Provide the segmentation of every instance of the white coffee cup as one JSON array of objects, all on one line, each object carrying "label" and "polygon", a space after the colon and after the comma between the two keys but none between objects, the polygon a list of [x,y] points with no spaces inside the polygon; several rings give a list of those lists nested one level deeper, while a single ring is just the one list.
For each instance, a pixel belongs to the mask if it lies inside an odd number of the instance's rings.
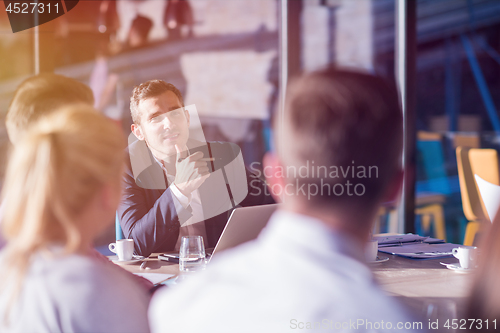
[{"label": "white coffee cup", "polygon": [[375,262],[377,258],[378,248],[378,241],[376,240],[372,240],[368,242],[367,241],[365,248],[365,260],[368,262]]},{"label": "white coffee cup", "polygon": [[452,251],[453,255],[458,259],[459,259],[461,267],[467,269],[471,268],[475,268],[477,264],[477,247],[471,246],[461,246],[463,247],[455,248]]},{"label": "white coffee cup", "polygon": [[118,240],[114,243],[109,244],[109,250],[112,252],[117,254],[120,261],[127,261],[132,259],[133,258],[134,246],[134,241],[131,239],[120,239],[122,240]]}]

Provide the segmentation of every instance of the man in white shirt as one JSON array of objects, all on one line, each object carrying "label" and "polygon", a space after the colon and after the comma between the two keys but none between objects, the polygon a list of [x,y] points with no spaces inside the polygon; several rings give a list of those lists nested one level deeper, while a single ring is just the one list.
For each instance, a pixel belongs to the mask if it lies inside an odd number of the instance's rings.
[{"label": "man in white shirt", "polygon": [[153,298],[149,313],[152,332],[285,332],[299,330],[326,330],[350,332],[399,331],[411,332],[407,325],[413,325],[400,306],[377,287],[370,270],[365,264],[364,249],[379,203],[397,195],[401,180],[400,157],[402,145],[402,119],[396,91],[380,78],[362,73],[332,68],[306,75],[293,81],[288,90],[284,114],[275,123],[277,152],[266,155],[264,171],[276,198],[282,202],[281,208],[273,216],[257,240],[242,245],[215,258],[204,272],[173,288],[161,291]]}]

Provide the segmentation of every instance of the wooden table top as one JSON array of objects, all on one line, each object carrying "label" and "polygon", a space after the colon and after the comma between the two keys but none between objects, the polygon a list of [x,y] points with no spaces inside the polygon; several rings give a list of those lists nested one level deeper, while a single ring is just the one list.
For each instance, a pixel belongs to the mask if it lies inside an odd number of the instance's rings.
[{"label": "wooden table top", "polygon": [[150,273],[173,274],[179,274],[178,264],[176,264],[161,260],[158,259],[158,253],[154,253],[148,258],[144,260],[148,263],[146,265],[146,269],[140,269],[142,262],[126,265],[121,265],[121,267],[132,273]]},{"label": "wooden table top", "polygon": [[[467,296],[469,292],[473,273],[461,273],[451,270],[440,264],[440,262],[451,263],[458,263],[458,259],[452,258],[440,259],[418,260],[407,259],[393,255],[389,255],[379,252],[378,258],[389,258],[388,261],[369,265],[376,280],[382,289],[390,295],[414,298],[445,298],[452,299],[463,298]],[[153,254],[146,260],[148,269],[140,269],[141,263],[121,266],[132,273],[152,273],[179,274],[179,270],[178,265],[157,259],[157,254]]]},{"label": "wooden table top", "polygon": [[[459,263],[456,258],[417,260],[410,259],[378,252],[378,258],[389,258],[388,261],[369,265],[378,284],[387,294],[394,297],[405,306],[418,318],[425,318],[429,308],[435,307],[447,309],[452,308],[454,318],[460,318],[465,314],[467,303],[467,297],[471,288],[474,273],[462,273],[451,270],[440,264],[440,262],[449,263]],[[140,269],[141,263],[121,266],[132,273],[158,273],[179,275],[179,265],[157,259],[157,254],[152,254],[147,260],[146,269]]]},{"label": "wooden table top", "polygon": [[[453,307],[454,315],[459,317],[465,313],[467,300],[473,278],[473,273],[461,273],[448,269],[439,263],[458,263],[457,259],[453,258],[420,260],[414,260],[378,252],[378,258],[389,258],[388,261],[369,265],[379,286],[389,295],[394,297],[418,318],[421,317],[425,318],[425,314],[430,305],[440,308],[446,308]],[[179,275],[179,265],[157,259],[157,254],[152,254],[147,260],[146,269],[140,269],[141,263],[121,266],[132,273],[158,273]]]},{"label": "wooden table top", "polygon": [[462,273],[451,270],[440,264],[440,262],[449,263],[458,263],[458,259],[454,258],[415,260],[379,252],[378,257],[383,258],[389,257],[389,261],[370,265],[376,280],[381,288],[388,294],[395,297],[402,303],[418,318],[426,317],[430,305],[440,309],[453,309],[451,314],[442,313],[446,320],[450,317],[461,318],[466,314],[467,300],[472,284],[473,273]]},{"label": "wooden table top", "polygon": [[[389,295],[395,297],[416,319],[427,320],[429,309],[437,308],[438,313],[444,319],[453,318],[463,318],[466,312],[467,300],[473,278],[473,273],[461,273],[448,269],[439,263],[458,263],[457,259],[453,258],[420,260],[414,260],[378,252],[378,258],[389,258],[388,261],[369,265],[379,286]],[[146,273],[179,274],[178,264],[171,263],[157,259],[157,254],[153,254],[146,260],[148,269],[140,269],[141,263],[121,266],[132,273]]]},{"label": "wooden table top", "polygon": [[383,258],[389,257],[389,261],[371,265],[375,278],[383,290],[391,295],[409,297],[429,297],[452,298],[462,298],[467,296],[470,290],[473,273],[462,273],[451,270],[440,264],[440,262],[449,263],[459,263],[456,258],[433,259],[421,260],[408,259],[398,256],[379,253],[378,257]]}]

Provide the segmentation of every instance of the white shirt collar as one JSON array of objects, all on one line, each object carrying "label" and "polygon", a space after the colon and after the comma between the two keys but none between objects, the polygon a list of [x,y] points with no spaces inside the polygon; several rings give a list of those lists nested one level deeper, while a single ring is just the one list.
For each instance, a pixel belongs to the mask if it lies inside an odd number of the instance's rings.
[{"label": "white shirt collar", "polygon": [[[154,159],[157,163],[164,171],[167,178],[173,177],[173,175],[169,174],[168,171],[161,160],[157,159],[154,155],[155,154],[150,154],[152,155]],[[187,147],[188,157],[190,154],[189,147],[188,149]],[[169,180],[170,182],[170,179]]]},{"label": "white shirt collar", "polygon": [[327,226],[320,220],[307,215],[303,215],[285,210],[279,209],[271,218],[261,240],[266,241],[266,237],[274,239],[278,238],[302,248],[307,251],[323,257],[328,260],[332,253],[342,254],[358,261],[364,264],[364,251],[359,242],[351,236],[344,233],[340,233]]}]

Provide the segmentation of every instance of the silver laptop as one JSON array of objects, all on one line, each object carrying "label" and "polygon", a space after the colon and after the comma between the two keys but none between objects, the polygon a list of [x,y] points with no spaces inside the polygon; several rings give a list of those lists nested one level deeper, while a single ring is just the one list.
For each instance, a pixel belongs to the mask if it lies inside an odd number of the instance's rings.
[{"label": "silver laptop", "polygon": [[264,205],[247,207],[235,208],[231,214],[221,235],[212,253],[211,258],[218,253],[237,246],[243,243],[257,238],[261,231],[267,224],[271,216],[277,208],[279,204],[271,204],[269,205]]},{"label": "silver laptop", "polygon": [[[209,260],[216,254],[237,246],[245,242],[255,239],[266,225],[271,216],[277,208],[279,204],[271,204],[265,205],[247,207],[235,208],[232,212],[220,237],[213,251],[207,250],[207,256]],[[161,260],[177,263],[179,262],[179,252],[170,252],[158,255]]]}]

